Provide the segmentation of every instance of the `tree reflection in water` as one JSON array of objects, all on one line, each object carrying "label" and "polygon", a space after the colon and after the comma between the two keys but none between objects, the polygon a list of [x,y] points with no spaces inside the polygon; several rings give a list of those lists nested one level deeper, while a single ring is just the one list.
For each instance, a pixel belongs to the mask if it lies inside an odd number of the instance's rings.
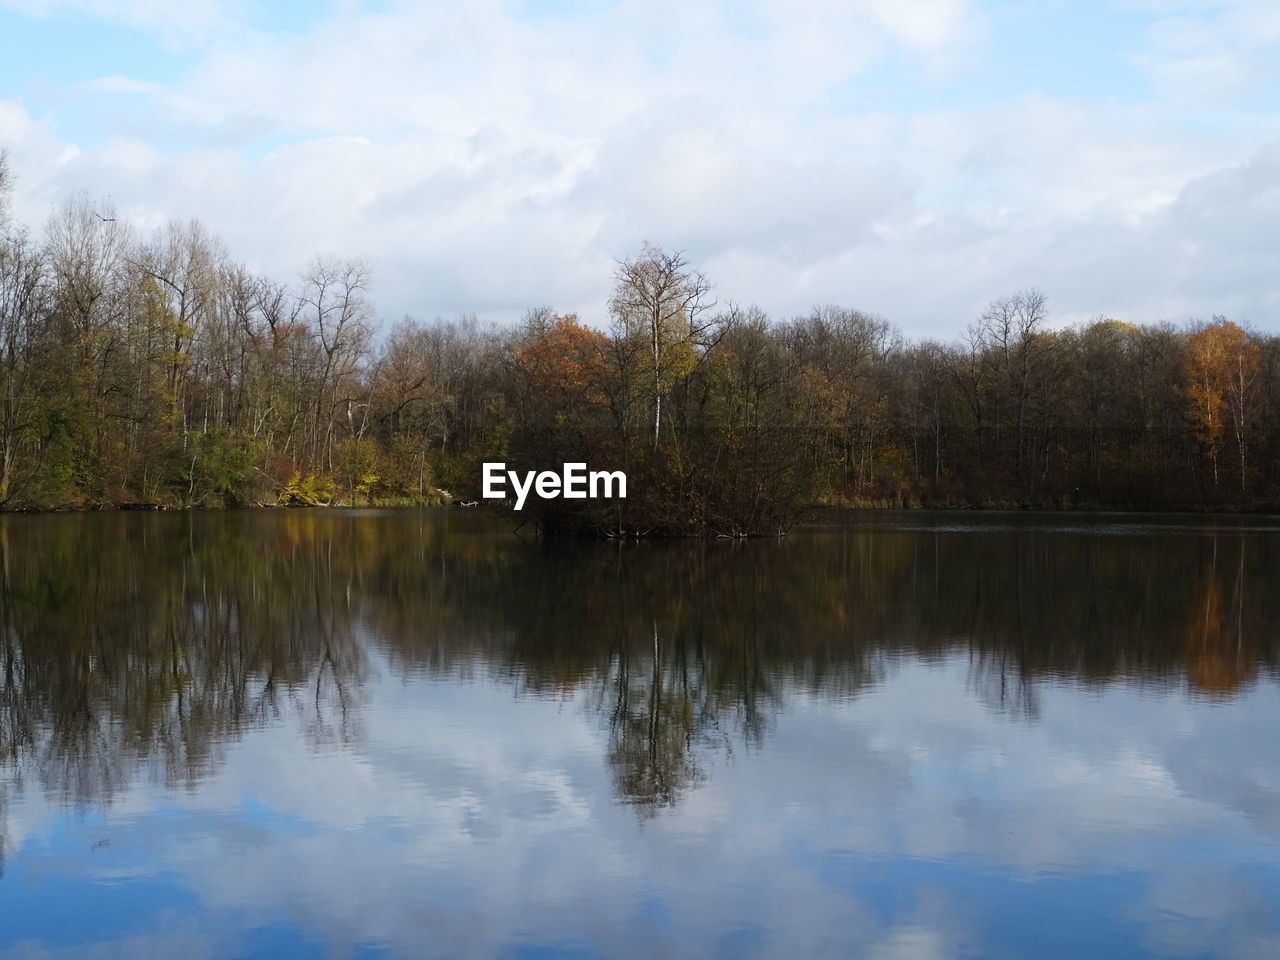
[{"label": "tree reflection in water", "polygon": [[1039,683],[1104,684],[1120,680],[1227,698],[1276,666],[1277,646],[1269,628],[1280,619],[1274,534],[1176,528],[1130,533],[1001,531],[982,533],[856,528],[797,534],[784,543],[543,543],[516,537],[485,519],[437,511],[363,512],[281,511],[237,514],[0,517],[2,573],[0,743],[7,792],[35,787],[64,803],[106,803],[142,764],[173,786],[193,785],[217,767],[225,747],[246,730],[298,715],[314,748],[359,743],[361,711],[375,660],[401,676],[498,677],[533,695],[581,697],[607,729],[607,755],[618,797],[647,814],[673,804],[737,749],[761,743],[790,696],[852,697],[887,674],[896,659],[968,656],[973,690],[997,709],[1034,719]]}]

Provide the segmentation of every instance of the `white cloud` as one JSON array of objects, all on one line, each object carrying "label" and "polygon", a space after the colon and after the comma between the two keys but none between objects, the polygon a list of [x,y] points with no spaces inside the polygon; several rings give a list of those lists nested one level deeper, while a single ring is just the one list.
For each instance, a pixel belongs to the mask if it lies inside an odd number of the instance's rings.
[{"label": "white cloud", "polygon": [[106,92],[125,93],[152,94],[162,92],[164,87],[155,83],[131,79],[119,74],[114,74],[92,80],[85,85],[87,89]]},{"label": "white cloud", "polygon": [[1136,59],[1172,96],[1198,104],[1217,105],[1267,90],[1280,76],[1280,58],[1276,57],[1280,43],[1280,8],[1270,0],[1149,0],[1145,5],[1160,15],[1148,30],[1148,48],[1138,53]]},{"label": "white cloud", "polygon": [[[1158,3],[1143,61],[1166,93],[1156,99],[1095,103],[1017,93],[964,106],[865,110],[859,96],[875,71],[889,68],[941,93],[978,49],[991,56],[983,7],[960,0],[833,2],[657,5],[636,0],[548,17],[522,17],[511,3],[394,5],[377,14],[346,6],[295,33],[262,33],[242,6],[207,2],[191,22],[208,24],[189,72],[162,84],[132,80],[127,66],[86,85],[77,109],[97,112],[108,133],[86,142],[62,129],[59,107],[44,113],[17,101],[0,110],[0,133],[13,147],[20,191],[14,208],[37,224],[73,188],[111,196],[123,214],[147,225],[196,214],[255,268],[289,279],[318,251],[367,256],[377,265],[376,299],[384,315],[474,312],[502,319],[544,302],[601,321],[613,258],[633,252],[644,238],[683,249],[716,280],[720,295],[787,315],[819,301],[842,301],[884,314],[916,334],[954,336],[989,298],[1030,283],[1046,288],[1059,321],[1108,313],[1145,321],[1224,311],[1264,325],[1275,302],[1262,213],[1271,209],[1264,182],[1243,172],[1268,163],[1276,118],[1240,100],[1266,73],[1280,27],[1272,6],[1259,1]],[[24,9],[51,15],[71,9],[163,31],[168,4],[25,1]],[[1206,196],[1211,184],[1236,183],[1246,196],[1216,207]],[[1233,108],[1203,115],[1180,83]]]},{"label": "white cloud", "polygon": [[239,0],[184,0],[180,4],[168,0],[0,0],[0,10],[8,9],[27,16],[44,17],[69,14],[101,20],[116,22],[154,32],[170,44],[185,45],[197,42],[211,30],[230,25],[243,5]]}]

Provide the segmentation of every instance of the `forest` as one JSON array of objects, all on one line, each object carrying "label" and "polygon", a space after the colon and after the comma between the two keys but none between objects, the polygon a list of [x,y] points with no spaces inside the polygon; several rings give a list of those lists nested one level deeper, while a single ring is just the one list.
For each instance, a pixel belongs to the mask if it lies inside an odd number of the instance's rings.
[{"label": "forest", "polygon": [[681,253],[649,244],[616,262],[607,315],[584,318],[537,306],[519,324],[487,324],[471,316],[378,324],[372,301],[373,268],[361,261],[319,257],[289,283],[254,274],[198,221],[175,222],[145,237],[107,204],[83,195],[71,196],[35,231],[8,214],[14,178],[0,158],[0,510],[439,503],[478,497],[483,461],[504,461],[513,469],[555,469],[568,460],[628,473],[629,497],[621,502],[546,501],[535,519],[545,533],[742,536],[783,532],[814,504],[904,507],[1194,509],[1268,509],[1280,504],[1280,339],[1218,317],[1144,326],[1106,317],[1069,327],[1053,323],[1047,295],[1033,288],[1000,295],[977,317],[956,316],[954,341],[910,340],[887,319],[846,306],[821,304],[802,316],[775,318],[730,300]]}]

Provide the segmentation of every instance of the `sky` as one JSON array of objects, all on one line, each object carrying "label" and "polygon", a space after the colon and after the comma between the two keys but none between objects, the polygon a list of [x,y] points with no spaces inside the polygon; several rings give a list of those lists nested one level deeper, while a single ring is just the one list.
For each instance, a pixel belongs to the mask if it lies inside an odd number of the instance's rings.
[{"label": "sky", "polygon": [[0,142],[17,177],[14,214],[37,229],[66,198],[83,190],[147,235],[172,219],[200,218],[251,269],[290,281],[318,254],[365,258],[374,266],[374,305],[383,319],[462,315],[507,322],[540,305],[604,324],[615,260],[636,254],[647,241],[677,250],[714,282],[719,303],[755,304],[779,318],[832,302],[888,317],[912,337],[956,338],[991,299],[1032,285],[1045,292],[1058,325],[1103,315],[1140,323],[1225,316],[1264,331],[1280,329],[1280,4],[1272,0],[666,0],[471,0],[461,2],[190,0],[0,0]]}]

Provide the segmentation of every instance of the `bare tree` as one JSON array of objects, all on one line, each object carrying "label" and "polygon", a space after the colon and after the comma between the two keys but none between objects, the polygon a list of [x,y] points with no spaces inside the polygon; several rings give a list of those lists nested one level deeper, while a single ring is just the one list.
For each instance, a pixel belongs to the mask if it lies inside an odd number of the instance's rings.
[{"label": "bare tree", "polygon": [[618,261],[614,277],[616,287],[609,307],[622,337],[643,339],[648,346],[653,412],[653,444],[656,449],[661,434],[663,397],[675,377],[691,368],[696,358],[696,350],[718,326],[706,316],[715,303],[711,298],[712,285],[704,275],[691,269],[681,251],[668,252],[647,242],[641,254],[631,259]]},{"label": "bare tree", "polygon": [[19,476],[19,452],[24,441],[38,441],[35,412],[40,400],[38,382],[39,352],[44,346],[48,309],[48,276],[45,257],[24,239],[0,239],[0,507],[8,502],[20,491],[25,475]]},{"label": "bare tree", "polygon": [[1039,357],[1040,335],[1047,316],[1047,297],[1039,290],[1028,288],[992,302],[970,329],[971,340],[980,351],[994,357],[999,369],[999,384],[993,416],[997,440],[1002,427],[1001,418],[1008,414],[1002,408],[1013,407],[1014,431],[1014,461],[1018,472],[1022,471],[1025,461],[1029,391],[1035,365]]},{"label": "bare tree", "polygon": [[300,298],[304,319],[313,325],[312,332],[320,345],[322,368],[315,399],[312,441],[320,459],[332,469],[332,442],[333,418],[339,407],[345,404],[349,421],[357,399],[344,390],[355,377],[370,336],[369,322],[371,313],[366,297],[371,278],[371,269],[364,261],[316,258],[303,276],[303,290]]},{"label": "bare tree", "polygon": [[134,261],[135,266],[156,284],[161,299],[165,373],[165,396],[181,426],[182,446],[186,450],[190,412],[198,413],[201,431],[208,429],[210,413],[207,401],[199,411],[188,411],[184,396],[184,387],[194,346],[198,338],[207,338],[210,315],[214,308],[226,258],[222,245],[197,219],[183,223],[174,220],[156,234],[151,244],[141,249]]},{"label": "bare tree", "polygon": [[73,197],[50,217],[47,226],[51,263],[58,287],[60,311],[84,346],[103,346],[102,336],[123,305],[124,289],[128,284],[123,266],[131,250],[132,238],[130,228],[117,218],[111,205],[94,202],[84,193]]},{"label": "bare tree", "polygon": [[9,164],[7,150],[0,148],[0,235],[6,231],[10,220],[10,204],[14,178]]}]

